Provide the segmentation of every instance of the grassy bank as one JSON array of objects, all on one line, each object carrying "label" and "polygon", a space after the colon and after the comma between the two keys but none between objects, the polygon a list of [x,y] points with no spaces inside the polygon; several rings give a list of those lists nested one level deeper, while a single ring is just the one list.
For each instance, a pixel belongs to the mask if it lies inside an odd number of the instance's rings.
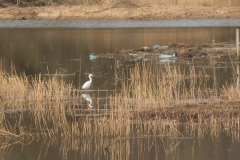
[{"label": "grassy bank", "polygon": [[145,5],[158,5],[177,6],[203,6],[208,7],[219,6],[224,7],[239,6],[240,2],[237,0],[209,0],[193,0],[195,1],[189,0],[143,0],[137,1],[139,0],[66,0],[61,0],[63,1],[55,0],[48,0],[44,1],[32,0],[16,0],[18,1],[12,0],[2,0],[3,2],[8,3],[10,2],[16,4],[21,5],[40,6],[44,5],[45,6],[50,5],[63,4],[82,5],[113,5],[117,6],[126,5],[130,6]]},{"label": "grassy bank", "polygon": [[[10,1],[3,1],[0,5],[0,19],[5,20],[21,20],[19,19],[40,20],[45,19],[58,20],[62,19],[67,20],[98,20],[102,19],[107,20],[127,20],[125,19],[134,20],[136,19],[141,20],[152,19],[156,20],[165,19],[219,19],[240,18],[239,3],[232,0],[226,1],[221,0],[217,1],[204,1],[200,0],[192,1],[124,1],[97,1],[72,1],[33,1],[19,0],[17,1],[13,1],[13,3],[7,3]],[[39,6],[47,6],[45,8]]]}]

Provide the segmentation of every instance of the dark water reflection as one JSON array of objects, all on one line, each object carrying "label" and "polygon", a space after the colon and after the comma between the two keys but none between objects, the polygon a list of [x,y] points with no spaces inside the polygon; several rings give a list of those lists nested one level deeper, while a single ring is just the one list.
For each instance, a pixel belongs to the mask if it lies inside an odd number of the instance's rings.
[{"label": "dark water reflection", "polygon": [[24,160],[41,159],[49,160],[56,159],[83,160],[87,159],[92,160],[98,159],[102,160],[119,159],[131,160],[140,159],[146,160],[153,159],[161,159],[168,160],[172,159],[179,160],[185,159],[186,160],[210,160],[214,159],[219,160],[238,160],[240,155],[239,151],[240,147],[239,140],[234,138],[223,131],[220,132],[216,135],[212,135],[210,128],[208,132],[204,133],[203,138],[191,137],[183,139],[180,137],[162,137],[161,135],[153,136],[146,136],[131,138],[121,138],[111,144],[107,152],[104,148],[115,139],[109,138],[100,140],[95,137],[82,138],[72,139],[71,143],[64,139],[57,141],[47,141],[41,140],[32,142],[31,145],[18,144],[11,147],[11,150],[5,152],[2,156],[3,159],[26,159]]},{"label": "dark water reflection", "polygon": [[[94,78],[93,89],[108,90],[119,89],[120,85],[116,80],[115,76],[133,67],[136,62],[112,59],[103,58],[89,61],[89,53],[100,53],[115,52],[124,49],[138,48],[144,46],[152,46],[155,44],[167,45],[173,42],[191,43],[192,44],[216,41],[223,42],[235,41],[235,28],[223,27],[225,28],[212,28],[173,28],[109,29],[0,29],[0,69],[10,72],[12,63],[19,74],[24,71],[27,75],[34,75],[40,73],[45,76],[57,73],[62,75],[60,78],[79,87],[88,79],[84,73],[90,72],[99,75]],[[115,139],[110,139],[100,140],[96,137],[81,138],[65,143],[63,138],[56,142],[37,140],[28,145],[21,144],[13,145],[7,151],[3,151],[1,155],[3,159],[90,159],[149,159],[185,159],[198,160],[202,159],[209,160],[216,159],[221,160],[235,160],[239,159],[239,136],[235,136],[222,131],[212,137],[211,131],[204,133],[203,138],[182,139],[175,137],[161,137],[121,138],[112,145],[109,150],[110,154],[103,149]],[[210,77],[210,83],[218,85],[233,82],[233,72],[232,65],[228,60],[223,60],[215,62],[208,60],[195,60],[188,62],[176,62],[182,69],[186,69],[190,63],[194,62],[195,66],[200,69],[204,68]],[[90,93],[93,99],[100,94]],[[106,96],[106,93],[101,93],[101,96]],[[116,69],[116,63],[120,64]]]},{"label": "dark water reflection", "polygon": [[[226,27],[218,28],[155,28],[123,29],[0,29],[0,68],[10,71],[11,69],[11,64],[14,64],[18,73],[24,71],[27,75],[44,74],[52,74],[59,72],[70,76],[64,76],[65,80],[73,81],[77,85],[82,84],[87,79],[82,73],[91,72],[107,72],[114,73],[111,69],[115,62],[111,60],[101,60],[93,62],[89,60],[89,53],[102,53],[115,52],[124,49],[138,48],[144,46],[152,46],[155,44],[167,45],[172,42],[183,43],[188,43],[192,44],[216,41],[235,41],[235,28]],[[107,80],[103,78],[105,80],[98,82],[101,83]],[[97,80],[94,84],[98,84]]]}]

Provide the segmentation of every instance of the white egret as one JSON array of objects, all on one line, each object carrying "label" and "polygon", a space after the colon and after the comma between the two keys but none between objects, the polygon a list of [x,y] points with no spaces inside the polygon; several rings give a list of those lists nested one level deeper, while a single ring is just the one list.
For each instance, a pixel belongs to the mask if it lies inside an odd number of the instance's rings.
[{"label": "white egret", "polygon": [[90,85],[91,87],[92,80],[92,76],[94,75],[90,74],[88,75],[90,76],[88,76],[90,80],[84,83],[82,87],[82,89],[86,89],[85,90],[89,89]]}]

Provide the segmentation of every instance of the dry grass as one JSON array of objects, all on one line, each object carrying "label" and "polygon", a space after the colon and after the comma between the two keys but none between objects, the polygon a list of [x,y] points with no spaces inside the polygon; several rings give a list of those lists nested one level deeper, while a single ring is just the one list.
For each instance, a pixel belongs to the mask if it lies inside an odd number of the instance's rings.
[{"label": "dry grass", "polygon": [[178,6],[204,6],[208,7],[213,6],[223,6],[227,7],[231,6],[238,5],[240,4],[239,1],[235,0],[209,0],[193,0],[195,1],[189,0],[150,0],[152,1],[148,0],[91,0],[93,1],[84,0],[85,4],[92,4],[96,3],[101,4],[99,3],[106,4],[117,4],[122,3],[120,4],[137,5],[155,5]]},{"label": "dry grass", "polygon": [[[204,70],[197,73],[193,65],[189,71],[183,71],[178,67],[170,65],[162,65],[155,63],[142,62],[142,64],[138,64],[126,75],[122,75],[122,81],[123,87],[121,92],[116,92],[110,99],[105,106],[96,106],[95,110],[83,112],[88,114],[77,117],[75,117],[78,110],[74,107],[74,102],[81,102],[81,94],[75,90],[71,84],[66,84],[63,80],[56,77],[44,78],[39,75],[35,77],[28,77],[23,74],[19,76],[14,71],[10,74],[3,72],[0,73],[0,88],[1,106],[0,133],[7,139],[12,136],[33,138],[31,137],[41,137],[45,138],[52,137],[52,139],[61,137],[67,140],[62,144],[61,151],[64,156],[69,148],[73,148],[79,145],[79,141],[74,141],[80,137],[85,137],[86,141],[92,137],[102,137],[98,139],[103,144],[112,148],[124,138],[148,136],[159,136],[182,137],[189,136],[202,138],[208,126],[211,126],[211,134],[216,135],[221,131],[223,126],[229,134],[238,134],[229,131],[239,127],[239,113],[237,105],[230,103],[240,98],[240,91],[235,89],[234,86],[224,86],[218,94],[211,86],[206,85],[209,79]],[[202,102],[202,99],[217,99],[223,97],[221,103],[217,102]],[[185,125],[186,129],[182,132],[181,124]],[[171,153],[171,144],[166,152]],[[103,139],[107,137],[111,139],[110,142]],[[225,105],[229,105],[227,109]]]},{"label": "dry grass", "polygon": [[119,5],[128,5],[132,6],[141,5],[157,5],[176,6],[174,5],[183,6],[203,6],[207,7],[214,6],[221,6],[228,7],[233,6],[240,5],[240,2],[237,0],[194,0],[196,1],[188,0],[73,0],[63,1],[51,0],[39,1],[34,0],[30,1],[22,0],[19,0],[11,2],[15,3],[19,5],[26,4],[33,6],[36,5],[41,5],[39,6],[45,5],[45,6],[65,3],[63,4],[82,5],[106,5],[110,6]]},{"label": "dry grass", "polygon": [[[71,84],[66,84],[61,78],[53,76],[52,78],[43,78],[42,79],[41,74],[35,77],[28,77],[24,74],[23,74],[19,76],[13,71],[9,74],[4,72],[0,72],[0,85],[1,89],[0,94],[2,100],[6,103],[8,102],[12,104],[19,104],[25,102],[33,102],[34,104],[38,103],[45,104],[49,104],[53,102],[58,102],[58,103],[66,101],[73,99],[76,94],[72,94],[73,92],[73,88]],[[10,105],[13,106],[15,105]]]},{"label": "dry grass", "polygon": [[160,64],[153,64],[149,65],[145,64],[139,64],[130,71],[130,78],[123,85],[125,87],[121,93],[116,97],[121,97],[117,103],[115,102],[118,106],[122,106],[129,109],[139,110],[148,109],[157,109],[167,107],[171,107],[175,105],[183,104],[190,100],[196,102],[200,101],[205,98],[215,98],[216,93],[211,87],[207,85],[209,78],[205,73],[204,70],[198,73],[196,73],[195,67],[191,67],[190,71],[180,71],[180,68],[178,67],[168,65],[164,66],[157,66]]}]

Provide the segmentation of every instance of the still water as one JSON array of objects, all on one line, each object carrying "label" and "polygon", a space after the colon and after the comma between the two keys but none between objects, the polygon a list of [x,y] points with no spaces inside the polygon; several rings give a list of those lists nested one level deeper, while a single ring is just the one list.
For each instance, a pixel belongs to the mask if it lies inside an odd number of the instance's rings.
[{"label": "still water", "polygon": [[[151,28],[129,29],[28,29],[1,29],[0,32],[0,68],[10,72],[11,64],[14,65],[18,73],[24,71],[27,75],[42,74],[53,74],[57,72],[63,73],[70,76],[63,77],[67,80],[74,81],[74,84],[81,85],[86,80],[86,76],[83,76],[83,73],[90,72],[108,72],[107,76],[111,77],[113,73],[114,60],[110,59],[101,59],[94,61],[89,61],[89,53],[107,53],[116,52],[123,49],[131,49],[146,46],[150,47],[156,44],[167,45],[174,42],[179,43],[188,43],[192,44],[210,42],[214,41],[218,42],[235,41],[235,28],[210,28]],[[96,80],[93,87],[100,87],[107,78],[103,78],[100,82]],[[73,77],[77,75],[80,77]]]},{"label": "still water", "polygon": [[[150,47],[156,44],[167,45],[174,42],[195,44],[215,41],[218,42],[230,42],[235,41],[235,28],[226,27],[214,28],[210,27],[202,28],[186,28],[142,28],[120,29],[34,29],[0,29],[0,69],[10,72],[13,64],[16,69],[17,73],[26,73],[26,75],[34,76],[36,74],[40,74],[46,77],[56,75],[69,83],[73,83],[76,88],[80,88],[88,78],[85,73],[93,73],[97,75],[93,81],[92,90],[104,90],[99,94],[91,93],[92,97],[100,96],[104,98],[110,90],[121,89],[121,85],[116,82],[115,76],[119,73],[124,72],[139,62],[120,60],[112,57],[108,58],[100,58],[93,61],[89,59],[89,53],[107,53],[116,52],[123,49],[131,49],[146,46]],[[213,134],[212,129],[206,128],[204,133],[200,136],[195,136],[200,131],[197,129],[193,131],[195,134],[189,133],[183,128],[183,132],[187,138],[150,135],[137,137],[121,138],[111,137],[103,139],[97,137],[77,138],[71,141],[60,138],[56,141],[38,139],[26,144],[21,143],[11,144],[3,149],[0,155],[2,159],[62,159],[131,159],[140,159],[144,160],[151,159],[173,159],[210,160],[214,159],[221,160],[235,160],[239,159],[240,149],[238,131],[233,134],[226,131],[224,127],[220,127],[217,133]],[[225,59],[218,62],[213,62],[209,60],[198,60],[188,62],[180,62],[176,61],[173,65],[178,65],[186,69],[189,64],[193,62],[197,68],[205,68],[207,73],[211,78],[210,83],[216,85],[233,82],[233,71],[231,63]],[[110,149],[107,150],[103,149],[111,143]],[[119,61],[121,65],[115,66]]]}]

